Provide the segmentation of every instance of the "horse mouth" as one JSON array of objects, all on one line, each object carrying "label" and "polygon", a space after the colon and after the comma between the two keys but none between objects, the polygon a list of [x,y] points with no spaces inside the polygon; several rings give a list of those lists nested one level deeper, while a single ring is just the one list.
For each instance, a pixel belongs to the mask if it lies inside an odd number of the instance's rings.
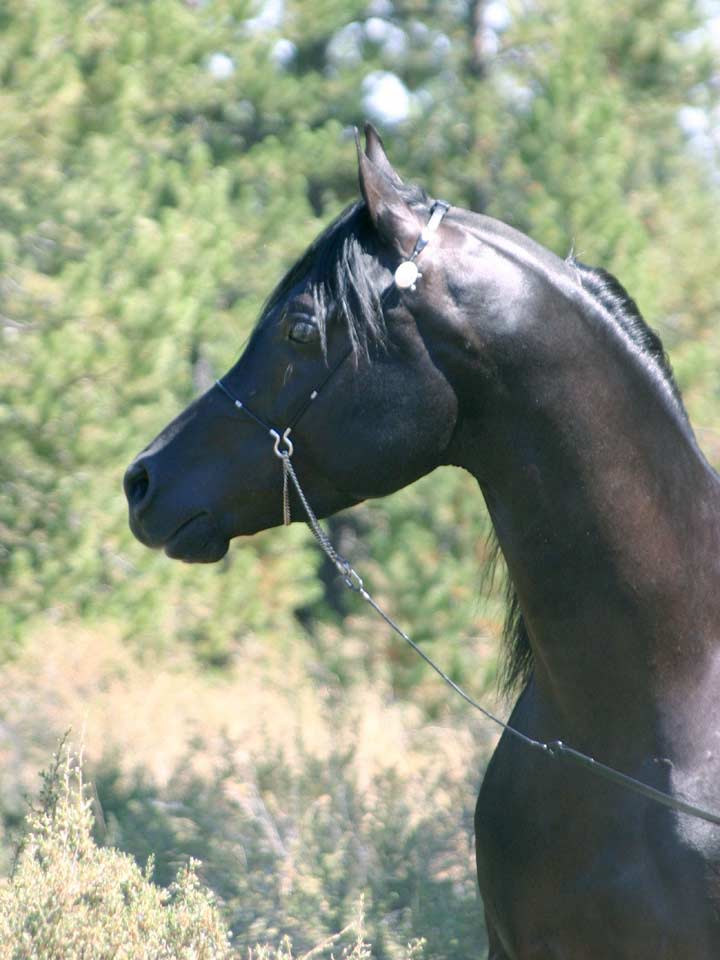
[{"label": "horse mouth", "polygon": [[192,517],[180,526],[165,543],[164,550],[168,557],[190,563],[210,563],[217,562],[225,556],[229,547],[229,540],[223,536],[212,518],[206,513],[201,513]]}]

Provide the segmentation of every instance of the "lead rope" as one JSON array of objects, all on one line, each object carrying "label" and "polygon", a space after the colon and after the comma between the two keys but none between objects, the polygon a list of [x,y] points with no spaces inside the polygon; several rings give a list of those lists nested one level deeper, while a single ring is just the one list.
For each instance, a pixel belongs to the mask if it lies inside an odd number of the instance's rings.
[{"label": "lead rope", "polygon": [[[378,604],[363,584],[363,580],[348,561],[340,555],[321,526],[307,499],[291,462],[293,446],[289,438],[290,428],[281,435],[275,430],[269,430],[275,438],[274,451],[281,461],[283,472],[283,522],[287,526],[290,522],[289,481],[293,485],[307,516],[307,523],[318,544],[335,567],[348,588],[362,597],[395,633],[399,636],[468,704],[500,728],[533,749],[540,751],[553,759],[563,759],[583,767],[604,779],[628,789],[663,806],[716,825],[720,825],[720,815],[673,796],[620,772],[569,746],[559,740],[548,743],[533,739],[505,722],[484,707],[452,680]],[[281,439],[285,444],[285,449],[280,448]]]},{"label": "lead rope", "polygon": [[319,545],[336,568],[346,586],[365,600],[398,635],[403,638],[422,659],[449,685],[468,703],[492,721],[535,748],[545,746],[510,727],[483,707],[454,682],[396,623],[380,606],[365,587],[362,578],[347,560],[340,555],[321,526],[304,493],[290,460],[290,455],[286,452],[279,452],[278,456],[282,459],[284,476],[290,478],[306,513],[308,518],[307,522],[310,529]]}]

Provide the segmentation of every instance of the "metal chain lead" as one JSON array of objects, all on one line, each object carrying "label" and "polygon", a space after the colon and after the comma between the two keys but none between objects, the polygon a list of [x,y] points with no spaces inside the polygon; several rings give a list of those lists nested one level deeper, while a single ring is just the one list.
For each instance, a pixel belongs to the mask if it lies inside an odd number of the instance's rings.
[{"label": "metal chain lead", "polygon": [[289,453],[278,454],[282,460],[285,481],[289,477],[293,484],[307,516],[307,524],[321,548],[334,565],[348,587],[354,591],[363,594],[363,581],[348,561],[343,558],[336,550],[321,525],[310,505],[300,484],[291,462]]},{"label": "metal chain lead", "polygon": [[283,524],[288,527],[291,523],[291,514],[289,492],[288,476],[290,468],[290,459],[288,454],[282,455],[283,479]]},{"label": "metal chain lead", "polygon": [[[362,579],[349,562],[340,555],[321,526],[305,495],[290,460],[292,452],[286,432],[284,437],[290,448],[282,452],[276,444],[275,453],[282,460],[284,483],[284,511],[287,494],[286,484],[289,477],[296,491],[308,518],[307,523],[317,542],[338,571],[347,587],[361,596],[397,635],[401,637],[462,699],[501,729],[535,750],[539,750],[551,758],[566,760],[583,767],[604,779],[627,789],[668,808],[720,826],[720,815],[680,799],[620,772],[569,746],[559,740],[547,743],[533,739],[505,722],[484,707],[468,694],[439,667],[398,625],[380,606],[365,587]],[[289,516],[289,502],[286,515]]]},{"label": "metal chain lead", "polygon": [[308,525],[318,543],[341,575],[347,587],[360,595],[388,625],[397,634],[453,689],[467,702],[487,718],[531,746],[547,751],[547,745],[533,739],[510,727],[476,701],[446,674],[399,626],[380,606],[365,587],[362,579],[349,562],[338,553],[320,524],[307,499],[288,456],[283,456],[283,469],[290,477],[308,518]]}]

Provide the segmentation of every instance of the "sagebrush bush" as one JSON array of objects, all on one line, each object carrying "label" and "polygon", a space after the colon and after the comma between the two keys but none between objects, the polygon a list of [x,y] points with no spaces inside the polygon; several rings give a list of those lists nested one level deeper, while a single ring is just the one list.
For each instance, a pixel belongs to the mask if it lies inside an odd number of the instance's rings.
[{"label": "sagebrush bush", "polygon": [[[199,881],[194,860],[189,861],[165,890],[152,882],[153,862],[150,858],[142,871],[131,857],[112,848],[99,848],[94,841],[92,803],[84,789],[82,761],[62,744],[49,771],[45,772],[39,802],[27,815],[27,831],[21,843],[12,877],[0,880],[0,960],[222,960],[232,957],[229,934],[210,892]],[[289,936],[282,937],[278,945],[264,944],[247,948],[247,960],[303,960],[326,956],[339,949],[338,960],[372,960],[372,953],[364,935],[364,914],[361,900],[350,923],[339,933],[329,936],[298,957]],[[422,941],[415,939],[398,955],[398,960],[418,960],[422,953]]]},{"label": "sagebrush bush", "polygon": [[[380,674],[364,677],[361,665],[353,683],[342,683],[326,670],[308,644],[282,653],[260,642],[246,648],[242,661],[221,675],[199,672],[190,659],[136,661],[109,626],[96,630],[58,627],[40,629],[25,653],[0,674],[0,814],[4,828],[2,872],[9,871],[13,853],[7,838],[23,820],[22,794],[30,792],[58,734],[69,727],[84,728],[86,765],[98,801],[96,841],[131,854],[142,869],[153,856],[153,881],[163,887],[172,884],[182,864],[199,859],[198,876],[213,891],[237,951],[265,944],[272,950],[289,934],[300,956],[345,927],[361,895],[365,902],[365,936],[376,960],[398,960],[412,938],[423,938],[431,960],[462,960],[482,953],[485,939],[475,880],[472,815],[488,744],[488,727],[450,699],[447,710],[429,722],[419,705],[398,698]],[[343,655],[363,663],[365,650],[357,639],[345,638]]]},{"label": "sagebrush bush", "polygon": [[0,959],[7,960],[216,960],[230,956],[229,935],[210,894],[199,882],[192,862],[181,869],[167,890],[151,882],[152,863],[143,872],[130,856],[110,848],[100,849],[92,840],[93,816],[90,801],[84,793],[81,762],[63,747],[51,771],[46,774],[39,805],[28,813],[27,828],[12,876],[0,880]]},{"label": "sagebrush bush", "polygon": [[427,770],[423,785],[393,769],[375,771],[371,782],[361,784],[352,741],[345,750],[338,748],[321,758],[308,753],[292,762],[279,750],[241,759],[234,744],[227,743],[227,761],[212,777],[204,778],[190,772],[190,762],[179,768],[160,794],[140,772],[131,784],[124,784],[111,769],[98,769],[96,780],[112,843],[132,852],[141,863],[156,849],[156,879],[167,884],[182,857],[202,857],[201,877],[218,895],[238,946],[247,949],[259,942],[274,944],[287,934],[303,954],[341,928],[359,898],[364,895],[367,937],[378,960],[400,960],[412,938],[422,937],[433,960],[461,960],[483,948],[484,934],[472,859],[471,793],[462,780],[450,781],[446,769]]},{"label": "sagebrush bush", "polygon": [[[474,941],[468,937],[474,917],[463,879],[441,873],[448,868],[445,831],[437,835],[413,814],[390,776],[362,796],[353,780],[349,757],[332,756],[324,766],[308,757],[300,775],[275,756],[250,784],[247,773],[230,765],[212,781],[185,780],[182,800],[179,782],[170,784],[162,802],[148,790],[144,798],[136,791],[118,810],[109,805],[106,839],[130,827],[129,835],[162,838],[165,861],[156,867],[167,886],[154,883],[155,861],[149,849],[144,870],[131,855],[94,841],[93,802],[83,782],[82,760],[62,745],[44,779],[39,801],[31,808],[11,876],[0,880],[0,960],[223,960],[243,956],[250,960],[309,960],[312,956],[352,960],[420,960],[427,940],[411,934],[424,912],[431,958],[459,955]],[[166,831],[143,833],[139,821],[154,818]],[[171,877],[167,845],[184,864]],[[200,875],[227,899],[221,908]],[[187,855],[191,849],[211,857],[205,866]],[[232,943],[225,917],[231,917],[240,934]]]}]

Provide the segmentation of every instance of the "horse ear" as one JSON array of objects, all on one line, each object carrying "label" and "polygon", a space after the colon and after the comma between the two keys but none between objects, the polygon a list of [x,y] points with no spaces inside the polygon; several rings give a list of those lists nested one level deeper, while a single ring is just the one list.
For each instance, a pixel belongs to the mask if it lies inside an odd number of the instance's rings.
[{"label": "horse ear", "polygon": [[[374,153],[378,159],[378,148],[385,159],[373,160],[369,154],[363,151],[356,130],[356,142],[358,157],[360,190],[373,223],[384,240],[394,247],[401,256],[409,256],[420,229],[418,219],[401,194],[402,181],[392,169],[385,155],[380,138],[374,130],[368,140],[368,151]],[[384,163],[390,169],[391,175],[384,171]]]},{"label": "horse ear", "polygon": [[382,171],[389,180],[399,187],[403,187],[403,181],[392,166],[387,156],[381,136],[376,129],[371,123],[367,122],[365,125],[366,155],[375,165],[378,169]]}]

